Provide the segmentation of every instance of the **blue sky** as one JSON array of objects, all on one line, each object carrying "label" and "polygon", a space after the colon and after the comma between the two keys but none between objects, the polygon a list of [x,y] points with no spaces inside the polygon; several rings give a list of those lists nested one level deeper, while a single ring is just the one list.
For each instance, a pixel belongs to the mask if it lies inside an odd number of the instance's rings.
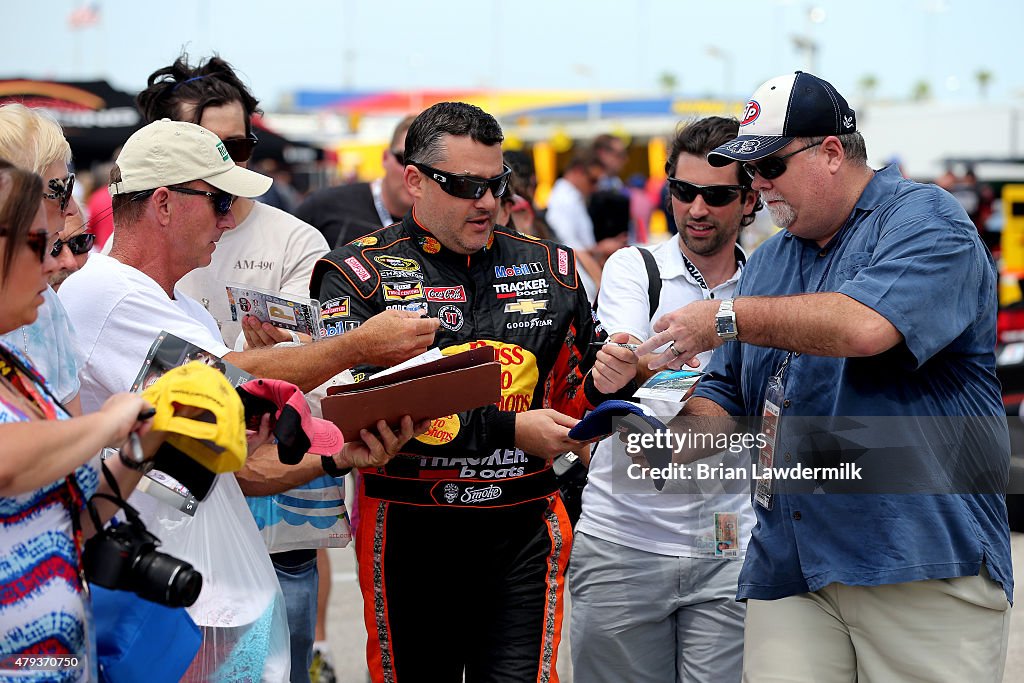
[{"label": "blue sky", "polygon": [[817,46],[816,71],[853,100],[865,75],[876,77],[878,98],[905,99],[919,80],[928,81],[936,100],[969,102],[979,98],[975,74],[980,68],[993,72],[989,99],[1024,101],[1024,3],[1014,0],[818,0],[554,0],[401,2],[394,0],[178,0],[158,3],[135,0],[98,1],[101,19],[94,27],[73,31],[66,20],[81,0],[9,1],[4,2],[4,46],[0,54],[0,77],[21,76],[58,79],[105,78],[121,89],[139,90],[150,72],[171,62],[184,46],[194,57],[218,52],[238,68],[268,110],[275,109],[281,97],[294,90],[354,88],[364,90],[423,88],[592,89],[658,93],[660,74],[674,73],[683,96],[727,95],[742,101],[766,78],[807,66],[807,53],[794,47],[794,35]]}]

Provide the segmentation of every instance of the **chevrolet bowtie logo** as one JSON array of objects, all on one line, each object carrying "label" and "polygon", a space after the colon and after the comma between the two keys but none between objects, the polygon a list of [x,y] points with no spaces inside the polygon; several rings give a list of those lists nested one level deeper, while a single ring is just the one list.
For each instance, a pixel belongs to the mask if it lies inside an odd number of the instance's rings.
[{"label": "chevrolet bowtie logo", "polygon": [[533,314],[546,309],[547,300],[521,299],[513,303],[507,303],[505,306],[505,313],[515,312],[526,315]]}]

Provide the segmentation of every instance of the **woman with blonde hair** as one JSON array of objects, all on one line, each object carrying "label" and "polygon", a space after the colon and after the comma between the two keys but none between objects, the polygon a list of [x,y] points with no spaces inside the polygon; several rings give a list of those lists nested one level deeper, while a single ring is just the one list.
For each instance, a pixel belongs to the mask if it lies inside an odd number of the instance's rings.
[{"label": "woman with blonde hair", "polygon": [[[18,104],[0,105],[0,156],[18,168],[40,175],[43,179],[42,197],[48,228],[56,233],[49,246],[55,266],[48,276],[49,283],[56,287],[69,275],[77,270],[93,244],[93,236],[86,232],[77,204],[72,196],[75,176],[67,170],[71,159],[71,150],[59,124],[47,113]],[[39,308],[36,322],[0,336],[0,340],[30,357],[55,394],[74,415],[81,413],[78,397],[80,366],[74,354],[71,339],[73,331],[66,312],[49,286],[42,294],[46,302]]]}]

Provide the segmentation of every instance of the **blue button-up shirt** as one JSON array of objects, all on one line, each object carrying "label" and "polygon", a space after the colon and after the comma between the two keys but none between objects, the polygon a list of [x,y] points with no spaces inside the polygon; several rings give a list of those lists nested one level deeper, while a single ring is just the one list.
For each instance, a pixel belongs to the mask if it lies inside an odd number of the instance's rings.
[{"label": "blue button-up shirt", "polygon": [[[750,257],[736,295],[778,296],[814,292],[840,292],[877,311],[898,329],[905,341],[879,355],[863,358],[835,358],[792,353],[784,378],[786,400],[775,465],[787,445],[785,416],[1004,416],[995,367],[997,277],[992,259],[960,204],[942,189],[905,180],[894,166],[875,173],[843,227],[824,248],[783,230],[765,243]],[[738,598],[774,599],[819,589],[833,582],[849,585],[876,585],[979,574],[982,563],[1012,601],[1012,572],[1005,504],[1001,494],[894,495],[786,495],[775,495],[772,511],[756,505],[757,521],[739,583]],[[733,342],[717,348],[695,395],[712,400],[733,415],[761,415],[767,383],[789,354],[785,351]],[[1006,472],[1010,458],[1005,425],[990,436],[983,459],[995,472]],[[742,315],[736,320],[742,335]]]}]

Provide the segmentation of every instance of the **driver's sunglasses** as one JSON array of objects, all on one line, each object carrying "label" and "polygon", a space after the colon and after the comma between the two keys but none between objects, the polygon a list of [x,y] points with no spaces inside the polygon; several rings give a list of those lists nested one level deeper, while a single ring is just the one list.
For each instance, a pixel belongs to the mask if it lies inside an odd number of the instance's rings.
[{"label": "driver's sunglasses", "polygon": [[53,258],[57,258],[66,244],[73,255],[81,255],[89,252],[94,245],[96,236],[92,233],[81,233],[65,240],[58,238],[53,245],[50,254]]},{"label": "driver's sunglasses", "polygon": [[415,167],[426,174],[433,180],[448,194],[456,198],[476,200],[482,198],[489,188],[496,199],[504,195],[508,189],[510,176],[512,172],[511,168],[506,165],[503,166],[504,170],[501,174],[492,178],[484,178],[476,176],[452,174],[418,162],[409,162]]},{"label": "driver's sunglasses", "polygon": [[71,200],[75,179],[75,173],[70,173],[65,179],[52,179],[48,181],[48,187],[51,192],[44,192],[42,196],[46,199],[59,201],[59,209],[61,213],[65,212]]},{"label": "driver's sunglasses", "polygon": [[389,150],[392,155],[396,161],[399,165],[404,167],[406,164],[405,159],[405,155],[404,151]]},{"label": "driver's sunglasses", "polygon": [[685,203],[692,203],[699,194],[708,206],[721,207],[728,205],[741,195],[745,188],[739,185],[698,185],[675,178],[668,179],[670,193],[679,201]]},{"label": "driver's sunglasses", "polygon": [[251,158],[254,148],[259,140],[255,134],[251,133],[248,136],[242,137],[223,139],[222,142],[227,152],[233,161],[237,163],[246,162]]},{"label": "driver's sunglasses", "polygon": [[200,196],[206,196],[212,201],[215,214],[218,216],[226,216],[231,210],[232,205],[235,199],[235,195],[222,191],[212,192],[180,187],[166,187],[169,191],[181,194]]},{"label": "driver's sunglasses", "polygon": [[743,171],[753,180],[756,173],[766,180],[772,180],[778,178],[787,170],[787,166],[784,160],[797,154],[820,145],[824,142],[820,141],[806,146],[789,153],[778,156],[771,156],[755,162],[746,162],[742,164]]}]

